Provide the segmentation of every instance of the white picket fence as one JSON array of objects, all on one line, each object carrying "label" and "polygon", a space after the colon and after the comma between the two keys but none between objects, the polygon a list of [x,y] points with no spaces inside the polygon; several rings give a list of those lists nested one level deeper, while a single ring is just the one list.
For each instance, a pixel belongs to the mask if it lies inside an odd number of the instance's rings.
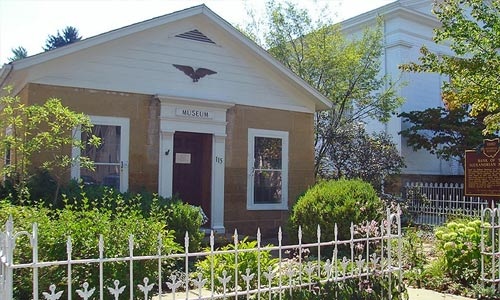
[{"label": "white picket fence", "polygon": [[417,224],[434,225],[442,225],[452,216],[467,216],[480,218],[482,207],[488,207],[488,202],[478,197],[464,196],[464,185],[457,183],[436,183],[414,182],[407,182],[403,189],[403,198],[408,200],[408,210],[412,217],[412,222]]},{"label": "white picket fence", "polygon": [[[388,280],[388,291],[395,288],[402,289],[402,262],[401,253],[402,241],[400,213],[390,213],[388,209],[386,219],[380,224],[376,224],[376,234],[359,235],[355,226],[350,227],[351,236],[350,240],[338,240],[338,227],[333,228],[335,239],[328,241],[322,241],[320,228],[317,229],[317,243],[303,243],[300,229],[297,244],[284,245],[280,228],[277,234],[277,245],[262,246],[260,232],[257,232],[257,246],[253,249],[238,249],[239,237],[236,230],[234,234],[234,250],[216,250],[213,231],[210,237],[210,250],[205,252],[193,253],[188,252],[189,238],[186,234],[184,253],[169,254],[161,252],[161,244],[158,245],[158,253],[150,256],[134,256],[136,247],[133,236],[129,237],[129,255],[124,257],[106,257],[102,236],[96,243],[99,249],[99,257],[76,259],[72,257],[73,248],[71,236],[65,241],[67,258],[56,261],[38,261],[39,253],[45,250],[38,247],[38,225],[33,223],[32,232],[16,231],[12,218],[7,222],[0,235],[0,299],[5,300],[15,299],[15,284],[18,280],[19,273],[29,273],[28,284],[34,300],[43,299],[47,300],[70,299],[122,299],[127,292],[130,299],[176,299],[215,299],[261,297],[277,297],[281,300],[284,293],[290,293],[291,298],[297,289],[311,289],[322,283],[340,283],[356,279],[384,278]],[[191,267],[194,260],[210,259],[222,254],[234,255],[234,266],[238,266],[240,257],[247,252],[261,253],[269,250],[276,259],[277,264],[267,269],[261,269],[261,262],[258,258],[258,270],[241,272],[237,267],[227,267],[221,275],[215,274],[213,262],[211,267],[210,276],[204,277]],[[128,282],[120,282],[111,278],[104,278],[106,267],[114,263],[128,264]],[[16,263],[16,242],[22,237],[28,237],[31,245],[32,258],[30,262]],[[40,286],[40,273],[45,268],[56,268],[65,274],[65,281],[52,283],[47,286]],[[80,265],[88,266],[95,271],[99,270],[99,278],[94,287],[88,283],[86,278],[74,278],[73,269]],[[134,276],[137,266],[148,261],[158,265],[157,271],[148,278],[138,278]],[[318,258],[306,259],[299,255],[292,263],[287,258],[287,251],[302,253],[305,248],[316,252]],[[161,264],[170,260],[180,260],[183,267],[175,273],[166,274]],[[384,299],[392,299],[391,291],[384,294]],[[216,289],[217,282],[223,289]],[[346,248],[347,253],[338,251]],[[186,276],[177,276],[181,273]]]}]

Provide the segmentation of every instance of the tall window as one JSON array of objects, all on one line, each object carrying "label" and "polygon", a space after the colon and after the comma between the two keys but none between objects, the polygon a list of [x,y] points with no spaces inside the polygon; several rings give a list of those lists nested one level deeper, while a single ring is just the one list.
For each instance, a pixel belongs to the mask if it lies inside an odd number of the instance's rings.
[{"label": "tall window", "polygon": [[97,184],[112,187],[118,190],[120,189],[120,177],[122,162],[120,155],[121,130],[121,126],[105,125],[94,125],[91,133],[82,133],[81,141],[86,144],[91,135],[97,135],[101,140],[101,144],[97,147],[88,146],[82,151],[82,155],[91,159],[94,163],[95,170],[81,169],[80,172],[81,172],[80,176],[85,184]]},{"label": "tall window", "polygon": [[247,209],[252,210],[286,210],[288,207],[287,201],[288,183],[288,132],[253,129],[249,129],[248,154],[248,169],[249,171],[247,183]]},{"label": "tall window", "polygon": [[73,156],[84,156],[90,158],[94,163],[95,170],[90,170],[82,168],[78,165],[74,165],[72,169],[72,178],[81,179],[85,185],[102,185],[111,187],[123,192],[127,191],[128,187],[128,162],[129,140],[129,119],[116,117],[90,116],[91,120],[94,125],[91,133],[82,133],[74,135],[80,137],[82,141],[87,141],[91,134],[95,135],[101,138],[101,144],[97,147],[87,147],[84,149],[73,149]]}]

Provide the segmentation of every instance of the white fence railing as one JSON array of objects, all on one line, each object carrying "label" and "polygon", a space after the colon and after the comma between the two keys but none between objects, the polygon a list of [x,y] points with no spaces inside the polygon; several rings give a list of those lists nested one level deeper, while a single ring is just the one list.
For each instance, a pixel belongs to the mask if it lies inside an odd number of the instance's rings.
[{"label": "white fence railing", "polygon": [[[0,235],[0,300],[22,299],[17,295],[19,288],[29,289],[32,300],[85,299],[173,299],[217,299],[236,298],[247,299],[251,297],[266,299],[280,299],[285,296],[293,297],[293,293],[306,289],[310,291],[322,284],[344,284],[350,280],[359,280],[360,286],[375,278],[384,279],[388,287],[382,298],[391,300],[394,289],[402,291],[402,264],[401,252],[402,242],[400,214],[387,212],[387,219],[381,224],[371,224],[371,229],[361,234],[359,229],[351,225],[351,237],[347,240],[338,240],[338,229],[336,224],[333,230],[335,239],[328,241],[322,241],[320,227],[317,231],[317,241],[313,243],[303,243],[299,228],[298,244],[284,245],[280,228],[277,235],[277,245],[262,246],[260,233],[258,231],[256,247],[251,249],[239,248],[239,237],[235,230],[233,247],[224,251],[215,249],[214,234],[210,235],[210,249],[204,252],[188,253],[189,237],[185,238],[185,252],[173,254],[161,253],[162,245],[158,245],[158,253],[147,256],[134,256],[134,250],[139,246],[135,244],[133,236],[129,237],[129,255],[122,257],[107,257],[102,237],[95,243],[99,250],[99,257],[79,258],[72,257],[73,249],[71,237],[61,242],[66,244],[65,257],[55,261],[38,261],[39,253],[45,250],[38,247],[39,234],[37,224],[33,224],[32,231],[16,231],[12,219],[8,220]],[[261,264],[261,255],[257,255],[256,269],[240,270],[246,253],[259,253],[270,252],[276,264],[264,268]],[[27,237],[29,240],[31,261],[18,263],[16,243]],[[122,282],[113,277],[105,278],[112,264],[121,264],[127,274]],[[193,267],[193,261],[209,259],[211,263],[209,275],[204,275]],[[222,267],[213,259],[228,254],[234,261],[223,268],[222,274],[216,272]],[[148,261],[156,270],[147,277],[139,278],[137,274]],[[288,259],[287,252],[303,253],[304,248],[314,252],[316,258],[298,256],[294,259]],[[61,280],[57,282],[48,282],[45,270],[58,272]],[[171,268],[165,269],[165,263],[175,261],[180,270],[173,272]],[[75,274],[75,269],[87,267],[87,272]],[[82,274],[97,275],[98,279],[90,280]],[[336,299],[335,294],[329,299]]]},{"label": "white fence railing", "polygon": [[492,209],[490,208],[486,208],[482,211],[481,218],[482,223],[481,234],[481,279],[484,284],[492,287],[498,290],[500,287],[500,207]]},{"label": "white fence railing", "polygon": [[408,203],[408,210],[412,217],[412,221],[417,224],[436,225],[440,225],[444,223],[452,216],[461,216],[480,217],[482,208],[488,206],[488,202],[478,197],[464,196],[464,188],[463,184],[455,183],[435,183],[407,182],[403,189],[403,199],[407,199]]}]

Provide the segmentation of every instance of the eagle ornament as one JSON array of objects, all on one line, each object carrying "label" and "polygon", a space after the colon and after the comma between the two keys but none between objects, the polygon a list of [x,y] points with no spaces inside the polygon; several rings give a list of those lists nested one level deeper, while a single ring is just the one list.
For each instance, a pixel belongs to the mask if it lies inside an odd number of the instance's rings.
[{"label": "eagle ornament", "polygon": [[188,76],[193,79],[193,82],[198,82],[200,78],[202,78],[208,75],[216,74],[218,73],[214,71],[209,69],[203,68],[197,68],[195,71],[194,68],[190,66],[184,65],[173,64],[174,67],[183,72]]}]

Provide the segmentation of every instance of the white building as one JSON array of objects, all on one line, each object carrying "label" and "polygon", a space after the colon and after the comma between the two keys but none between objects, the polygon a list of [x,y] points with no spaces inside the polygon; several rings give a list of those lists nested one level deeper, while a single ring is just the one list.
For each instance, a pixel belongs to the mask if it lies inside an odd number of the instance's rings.
[{"label": "white building", "polygon": [[[385,48],[385,53],[383,57],[382,72],[391,76],[394,80],[400,78],[406,85],[402,87],[399,93],[406,100],[398,112],[407,112],[415,110],[424,110],[428,108],[442,106],[441,93],[441,83],[448,78],[438,74],[420,73],[403,73],[399,70],[398,65],[410,62],[417,62],[420,55],[420,48],[424,45],[432,52],[444,54],[452,54],[447,46],[436,44],[433,40],[433,29],[441,25],[432,12],[433,0],[399,0],[349,19],[341,23],[343,32],[349,36],[355,36],[361,33],[365,28],[376,26],[377,17],[381,16],[383,20],[383,29]],[[378,131],[385,131],[392,135],[400,152],[405,158],[407,167],[403,172],[405,179],[426,181],[437,180],[436,176],[463,175],[463,170],[458,162],[441,160],[424,150],[415,152],[412,148],[407,146],[406,141],[398,133],[408,125],[395,115],[387,124],[371,123],[366,127]]]}]

